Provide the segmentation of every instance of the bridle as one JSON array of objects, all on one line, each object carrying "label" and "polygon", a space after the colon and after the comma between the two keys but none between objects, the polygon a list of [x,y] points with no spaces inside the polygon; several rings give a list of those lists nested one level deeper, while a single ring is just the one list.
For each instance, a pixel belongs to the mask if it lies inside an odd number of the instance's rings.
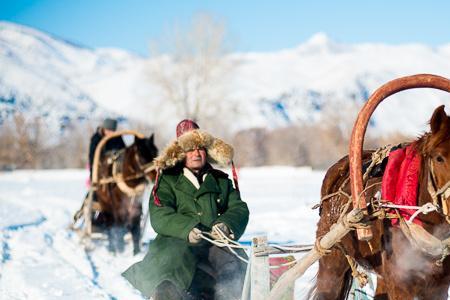
[{"label": "bridle", "polygon": [[433,205],[437,207],[439,212],[444,215],[447,222],[450,223],[450,219],[449,208],[446,199],[450,198],[450,181],[447,181],[443,186],[439,188],[437,184],[436,176],[434,170],[434,165],[430,156],[428,160],[429,166],[427,189],[433,201]]},{"label": "bridle", "polygon": [[138,167],[138,172],[142,174],[146,179],[147,181],[151,182],[151,180],[148,175],[153,171],[157,170],[156,169],[156,166],[155,166],[153,161],[151,161],[147,163],[142,163],[141,158],[138,154],[139,150],[137,150],[134,155],[135,161]]},{"label": "bridle", "polygon": [[[139,155],[138,154],[139,150],[136,146],[136,150],[134,154],[134,158],[137,169],[135,174],[130,176],[124,177],[123,174],[123,158],[114,160],[112,168],[112,176],[113,182],[115,182],[120,190],[128,196],[133,197],[142,194],[145,188],[145,182],[152,182],[148,175],[151,172],[156,169],[153,162],[143,164]],[[141,179],[142,177],[146,180],[133,187],[129,186],[127,183],[128,180],[132,180]]]}]

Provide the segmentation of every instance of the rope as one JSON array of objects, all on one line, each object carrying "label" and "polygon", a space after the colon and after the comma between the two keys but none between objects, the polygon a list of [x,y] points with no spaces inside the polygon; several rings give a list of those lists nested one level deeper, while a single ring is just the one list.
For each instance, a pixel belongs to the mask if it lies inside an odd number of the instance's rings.
[{"label": "rope", "polygon": [[229,251],[239,259],[244,262],[248,264],[249,262],[250,261],[240,256],[233,248],[237,248],[244,249],[244,246],[238,245],[240,246],[236,245],[231,244],[231,246],[228,242],[224,242],[227,240],[213,240],[208,238],[203,234],[210,234],[206,232],[202,232],[201,234],[200,232],[200,237],[205,240],[221,248],[225,248],[224,247],[228,248]]},{"label": "rope", "polygon": [[364,188],[361,192],[359,196],[360,197],[371,188],[375,186],[380,185],[383,183],[381,182],[376,182]]},{"label": "rope", "polygon": [[297,252],[308,251],[310,250],[314,247],[310,245],[308,245],[301,247],[300,247],[282,246],[273,244],[269,244],[269,246],[282,250],[293,251],[299,251]]},{"label": "rope", "polygon": [[201,238],[209,242],[214,245],[222,248],[225,247],[229,247],[233,248],[247,250],[251,248],[246,246],[241,245],[231,244],[224,240],[223,239],[215,240],[211,238],[210,238],[206,236],[211,234],[207,232],[202,232],[200,235]]},{"label": "rope", "polygon": [[361,288],[365,286],[368,282],[368,277],[366,273],[362,272],[361,272],[357,270],[358,264],[354,258],[348,254],[343,246],[339,243],[335,245],[339,248],[346,258],[349,265],[352,271],[352,274],[353,278],[357,279]]},{"label": "rope", "polygon": [[279,268],[293,265],[297,263],[298,261],[299,260],[294,260],[292,261],[278,265],[272,265],[268,267],[271,269],[275,269]]},{"label": "rope", "polygon": [[320,256],[324,256],[332,252],[330,251],[332,250],[324,248],[320,244],[320,239],[322,238],[317,238],[314,245],[314,249],[318,252]]},{"label": "rope", "polygon": [[342,195],[349,199],[351,199],[351,195],[347,194],[343,189],[343,188],[347,183],[349,181],[349,177],[347,177],[345,181],[344,181],[336,192],[329,194],[321,198],[320,203],[313,206],[312,209],[316,209],[320,207],[321,207],[323,202],[332,198],[339,195]]},{"label": "rope", "polygon": [[371,163],[366,170],[366,171],[363,176],[363,182],[366,182],[369,174],[373,168],[375,166],[383,162],[383,161],[388,155],[391,151],[391,150],[394,146],[388,144],[388,145],[379,148],[374,152],[372,154],[371,159]]},{"label": "rope", "polygon": [[[200,237],[206,241],[218,247],[223,248],[227,247],[229,251],[239,259],[244,262],[248,264],[249,260],[246,259],[239,255],[234,249],[241,249],[246,250],[252,248],[250,247],[241,245],[241,244],[231,239],[219,228],[213,227],[212,231],[213,231],[219,235],[220,239],[211,239],[206,236],[212,236],[212,233],[208,232],[201,232]],[[290,262],[277,265],[269,266],[270,269],[274,269],[292,265],[298,263],[298,259]],[[303,248],[285,247],[276,245],[276,248],[293,250],[294,249],[299,249],[302,251],[306,250]]]},{"label": "rope", "polygon": [[425,215],[433,211],[437,211],[438,209],[435,205],[429,202],[425,204],[421,206],[420,206],[398,205],[389,203],[383,203],[378,206],[382,208],[401,209],[405,209],[416,210],[416,211],[406,222],[410,224],[411,224],[416,217],[421,213]]},{"label": "rope", "polygon": [[[386,145],[388,146],[381,147],[376,150],[372,153],[371,160],[370,164],[363,175],[363,181],[365,184],[367,180],[370,173],[375,166],[381,163],[387,157],[391,150],[394,146],[390,145]],[[320,207],[324,201],[328,200],[338,195],[346,197],[347,199],[351,199],[351,195],[346,193],[343,189],[348,182],[350,178],[348,176],[345,181],[342,183],[337,192],[332,193],[325,196],[321,198],[320,203],[313,206],[312,209],[316,209]],[[362,194],[370,188],[381,183],[375,183],[364,189],[361,193]]]}]

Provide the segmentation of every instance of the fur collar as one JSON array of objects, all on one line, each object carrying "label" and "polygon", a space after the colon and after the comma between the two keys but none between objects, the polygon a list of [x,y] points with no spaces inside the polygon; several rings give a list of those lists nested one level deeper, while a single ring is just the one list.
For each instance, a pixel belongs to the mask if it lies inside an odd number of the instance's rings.
[{"label": "fur collar", "polygon": [[164,149],[163,153],[154,160],[156,167],[162,170],[173,167],[184,160],[186,156],[185,152],[189,151],[197,147],[206,149],[207,155],[207,161],[212,164],[218,164],[222,166],[226,166],[230,164],[233,158],[234,152],[232,146],[226,143],[222,140],[214,137],[206,132],[198,129],[196,130],[188,131],[175,140]]}]

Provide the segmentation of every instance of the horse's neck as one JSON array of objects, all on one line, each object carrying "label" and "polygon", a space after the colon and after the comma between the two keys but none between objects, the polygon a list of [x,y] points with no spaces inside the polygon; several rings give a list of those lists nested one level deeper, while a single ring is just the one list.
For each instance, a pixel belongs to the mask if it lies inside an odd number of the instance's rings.
[{"label": "horse's neck", "polygon": [[139,165],[136,159],[138,159],[136,153],[137,149],[136,151],[135,147],[128,148],[125,152],[123,160],[123,168],[124,175],[132,175],[137,174],[135,173],[139,171]]}]

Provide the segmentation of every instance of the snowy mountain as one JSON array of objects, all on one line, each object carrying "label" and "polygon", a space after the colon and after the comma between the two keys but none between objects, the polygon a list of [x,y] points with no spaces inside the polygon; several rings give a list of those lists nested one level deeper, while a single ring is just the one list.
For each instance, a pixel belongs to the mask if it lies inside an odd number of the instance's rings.
[{"label": "snowy mountain", "polygon": [[[131,67],[135,66],[139,58],[120,50],[112,49],[103,49],[95,50],[75,45],[68,42],[30,28],[6,22],[0,22],[0,121],[14,111],[21,111],[28,115],[44,117],[49,124],[57,126],[76,121],[99,118],[104,115],[108,114],[108,103],[101,103],[102,98],[96,94],[95,89],[102,84],[102,78],[111,78],[120,73],[125,72]],[[120,92],[119,88],[114,92]]]},{"label": "snowy mountain", "polygon": [[[242,98],[251,95],[254,100],[259,99],[259,105],[253,113],[258,116],[258,110],[264,112],[260,121],[264,123],[264,118],[284,123],[320,120],[324,115],[324,111],[340,114],[342,118],[348,118],[353,122],[356,113],[354,103],[358,107],[382,84],[399,77],[421,73],[431,73],[450,78],[450,44],[437,48],[433,48],[418,44],[400,45],[367,44],[345,45],[331,41],[325,34],[320,33],[296,48],[272,53],[253,53],[241,54],[241,58],[245,61],[239,76],[241,85],[238,90]],[[450,104],[448,93],[427,89],[400,92],[392,97],[378,107],[371,124],[381,132],[400,130],[413,134],[421,131],[437,105],[444,103]],[[270,124],[277,123],[271,120]]]},{"label": "snowy mountain", "polygon": [[[231,116],[233,130],[257,126],[276,127],[305,122],[315,122],[331,117],[351,124],[355,118],[357,109],[375,89],[390,80],[403,76],[421,73],[431,73],[450,78],[450,43],[436,48],[418,44],[395,45],[375,44],[363,44],[349,45],[332,41],[322,32],[295,48],[267,53],[232,53],[228,58],[239,62],[234,79],[231,97],[241,114]],[[22,110],[44,116],[51,122],[58,123],[62,121],[98,118],[108,113],[113,113],[146,121],[150,125],[172,128],[178,118],[173,115],[171,106],[159,98],[157,92],[149,83],[144,67],[151,59],[136,56],[118,49],[91,49],[79,46],[36,30],[9,22],[0,22],[0,99],[1,117],[14,110]],[[416,135],[425,129],[425,125],[435,107],[442,103],[450,104],[448,93],[428,89],[426,90],[401,92],[378,108],[371,123],[376,132],[399,131]]]}]

